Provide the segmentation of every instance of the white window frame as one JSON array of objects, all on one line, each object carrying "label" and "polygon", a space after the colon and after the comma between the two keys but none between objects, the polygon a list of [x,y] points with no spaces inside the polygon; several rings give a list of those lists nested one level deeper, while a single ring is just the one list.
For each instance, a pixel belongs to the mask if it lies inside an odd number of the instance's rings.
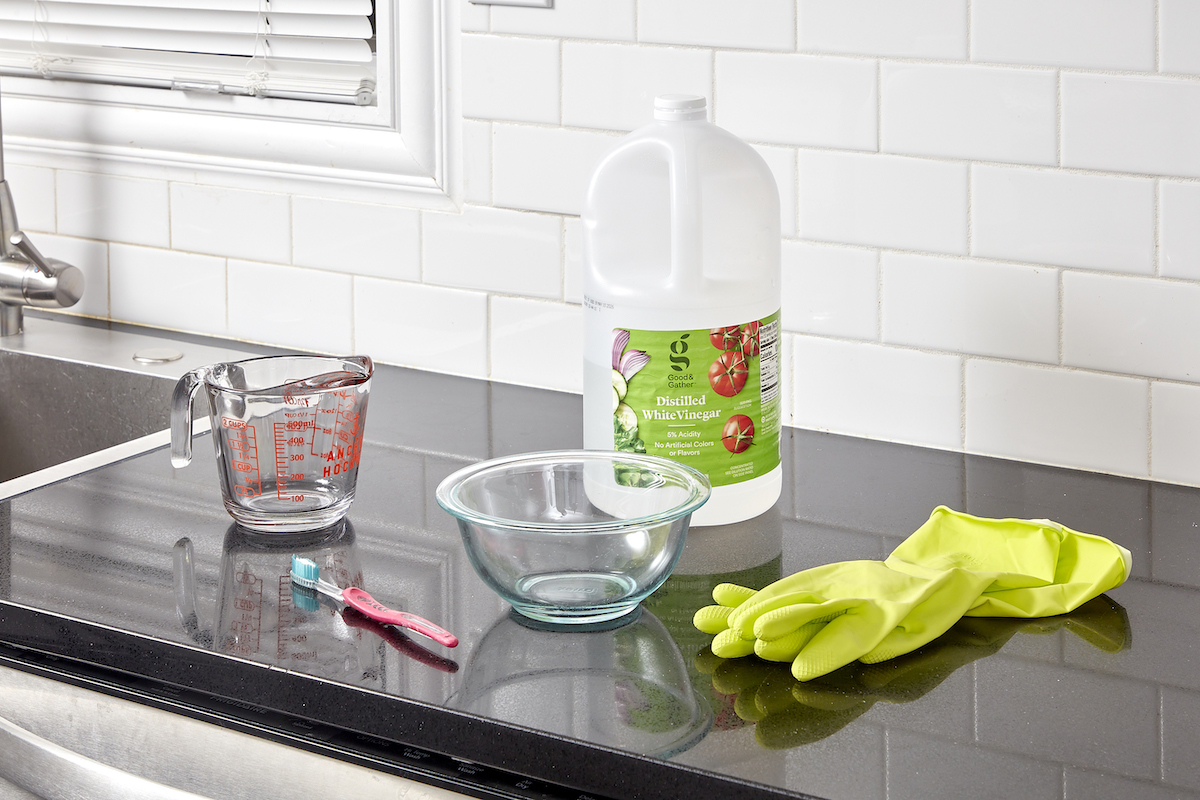
[{"label": "white window frame", "polygon": [[458,9],[456,0],[376,0],[378,71],[376,105],[361,106],[9,76],[0,77],[5,158],[12,163],[322,197],[451,210],[459,205],[460,111],[458,101]]}]

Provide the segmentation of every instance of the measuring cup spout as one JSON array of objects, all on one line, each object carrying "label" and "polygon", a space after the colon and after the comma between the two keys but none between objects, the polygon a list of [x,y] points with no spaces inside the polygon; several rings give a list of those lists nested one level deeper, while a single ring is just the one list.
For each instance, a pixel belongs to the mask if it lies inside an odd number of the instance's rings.
[{"label": "measuring cup spout", "polygon": [[192,458],[192,445],[193,399],[205,376],[206,368],[199,368],[182,376],[174,389],[171,410],[171,446],[170,451],[172,467],[179,468],[187,466]]}]

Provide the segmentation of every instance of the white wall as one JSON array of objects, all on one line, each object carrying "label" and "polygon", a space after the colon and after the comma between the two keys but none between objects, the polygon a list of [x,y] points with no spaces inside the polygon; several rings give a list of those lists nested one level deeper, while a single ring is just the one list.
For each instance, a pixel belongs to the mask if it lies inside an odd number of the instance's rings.
[{"label": "white wall", "polygon": [[1200,16],[1196,0],[559,0],[554,10],[477,6],[461,0],[461,86],[464,208],[456,214],[96,174],[9,163],[8,174],[22,222],[45,252],[85,267],[90,282],[81,313],[290,346],[369,353],[380,361],[576,392],[581,388],[578,212],[585,181],[598,155],[622,133],[649,120],[653,95],[678,90],[709,96],[715,122],[756,145],[777,175],[783,208],[784,321],[791,364],[790,402],[795,426],[1200,485]]}]

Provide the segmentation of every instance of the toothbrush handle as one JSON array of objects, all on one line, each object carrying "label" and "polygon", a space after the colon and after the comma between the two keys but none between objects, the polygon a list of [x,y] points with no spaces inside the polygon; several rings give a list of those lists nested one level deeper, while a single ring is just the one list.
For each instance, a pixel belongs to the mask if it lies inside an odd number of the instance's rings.
[{"label": "toothbrush handle", "polygon": [[342,598],[346,604],[362,613],[366,616],[379,622],[409,629],[428,637],[448,647],[456,647],[459,641],[453,634],[423,618],[407,612],[393,610],[382,605],[365,591],[356,587],[350,587],[342,591]]}]

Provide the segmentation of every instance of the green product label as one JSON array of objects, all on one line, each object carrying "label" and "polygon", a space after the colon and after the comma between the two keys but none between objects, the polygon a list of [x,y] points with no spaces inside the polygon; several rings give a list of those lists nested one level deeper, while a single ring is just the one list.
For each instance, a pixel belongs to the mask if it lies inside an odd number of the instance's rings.
[{"label": "green product label", "polygon": [[767,474],[780,464],[779,337],[779,311],[763,319],[721,328],[683,331],[613,330],[613,373],[614,443],[617,450],[664,456],[689,465],[706,474],[713,486],[734,484]]}]

